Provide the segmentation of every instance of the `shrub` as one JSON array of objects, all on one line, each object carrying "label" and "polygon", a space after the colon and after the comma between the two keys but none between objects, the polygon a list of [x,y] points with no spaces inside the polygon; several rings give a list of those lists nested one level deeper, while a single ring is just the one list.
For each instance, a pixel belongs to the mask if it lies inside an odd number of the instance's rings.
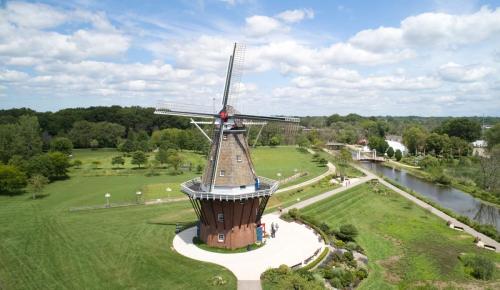
[{"label": "shrub", "polygon": [[484,280],[490,280],[493,276],[495,269],[495,264],[491,260],[487,258],[482,256],[470,255],[464,255],[461,259],[466,269],[474,278]]},{"label": "shrub", "polygon": [[337,234],[337,235],[341,240],[346,241],[353,241],[358,234],[358,230],[357,229],[354,225],[350,224],[344,224],[346,225],[341,225],[338,233]]},{"label": "shrub", "polygon": [[336,239],[334,242],[334,246],[338,248],[343,248],[345,245],[344,241]]},{"label": "shrub", "polygon": [[319,227],[323,232],[327,233],[327,234],[331,232],[331,230],[329,226],[329,225],[324,222],[322,222],[319,226]]},{"label": "shrub", "polygon": [[293,208],[288,211],[288,215],[293,219],[295,219],[295,220],[300,218],[300,213],[298,209],[297,208]]},{"label": "shrub", "polygon": [[354,259],[353,254],[351,251],[348,251],[344,253],[344,258],[345,256],[346,260],[351,261]]},{"label": "shrub", "polygon": [[367,278],[368,274],[367,270],[363,268],[360,268],[356,270],[355,275],[355,276],[360,279],[358,280],[362,280],[366,278]]}]

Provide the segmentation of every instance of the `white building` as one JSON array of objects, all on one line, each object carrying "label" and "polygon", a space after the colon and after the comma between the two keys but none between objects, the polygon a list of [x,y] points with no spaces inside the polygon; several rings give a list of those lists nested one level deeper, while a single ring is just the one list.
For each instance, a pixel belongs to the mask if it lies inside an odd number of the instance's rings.
[{"label": "white building", "polygon": [[386,141],[389,145],[389,147],[392,147],[396,152],[398,149],[404,154],[406,154],[407,150],[407,149],[402,143],[395,141],[391,141],[393,140],[386,139]]}]

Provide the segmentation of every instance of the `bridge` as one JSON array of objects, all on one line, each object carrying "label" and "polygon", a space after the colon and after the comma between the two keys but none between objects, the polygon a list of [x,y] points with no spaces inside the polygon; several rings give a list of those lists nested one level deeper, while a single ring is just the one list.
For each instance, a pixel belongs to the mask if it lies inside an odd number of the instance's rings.
[{"label": "bridge", "polygon": [[356,152],[356,156],[355,160],[360,161],[380,162],[385,162],[385,158],[383,157],[377,157],[376,150],[373,150],[369,152],[362,152],[362,151],[358,149]]}]

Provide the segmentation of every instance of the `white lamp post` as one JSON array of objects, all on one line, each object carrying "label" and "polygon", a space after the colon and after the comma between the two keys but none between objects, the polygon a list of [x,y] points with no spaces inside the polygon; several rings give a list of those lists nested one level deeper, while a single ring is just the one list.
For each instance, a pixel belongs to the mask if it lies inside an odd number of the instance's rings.
[{"label": "white lamp post", "polygon": [[111,196],[111,194],[110,193],[106,193],[105,195],[106,201],[106,207],[110,207],[109,199]]},{"label": "white lamp post", "polygon": [[141,198],[142,192],[141,191],[137,191],[136,194],[136,201],[138,204]]}]

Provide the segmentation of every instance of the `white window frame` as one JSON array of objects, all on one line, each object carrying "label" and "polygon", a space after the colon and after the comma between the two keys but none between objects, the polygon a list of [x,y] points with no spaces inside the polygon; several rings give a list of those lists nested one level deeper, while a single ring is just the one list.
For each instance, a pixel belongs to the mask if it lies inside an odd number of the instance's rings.
[{"label": "white window frame", "polygon": [[220,170],[220,175],[221,177],[225,176],[225,170]]},{"label": "white window frame", "polygon": [[241,163],[242,161],[241,155],[236,155],[236,159],[238,163]]},{"label": "white window frame", "polygon": [[218,242],[224,242],[225,238],[225,235],[224,234],[220,234],[219,232],[218,237]]},{"label": "white window frame", "polygon": [[217,216],[217,220],[220,222],[224,222],[224,213],[218,213]]}]

